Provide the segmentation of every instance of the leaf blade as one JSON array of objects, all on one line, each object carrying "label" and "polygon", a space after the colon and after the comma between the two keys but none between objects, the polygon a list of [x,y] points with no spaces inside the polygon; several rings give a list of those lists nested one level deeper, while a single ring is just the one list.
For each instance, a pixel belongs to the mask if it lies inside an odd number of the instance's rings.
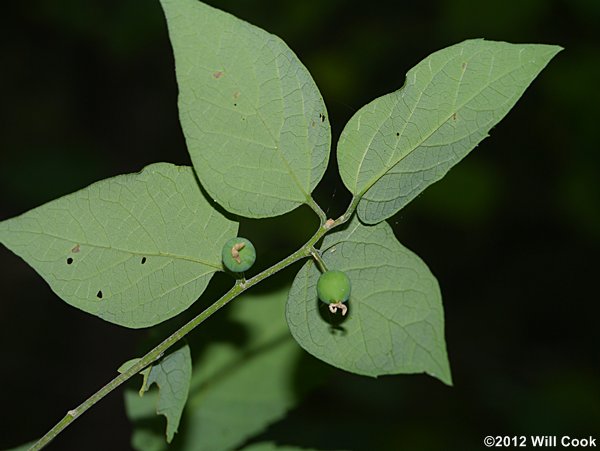
[{"label": "leaf blade", "polygon": [[327,166],[331,136],[324,102],[309,72],[281,39],[226,13],[195,0],[161,0],[175,56],[177,81],[180,89],[179,100],[180,120],[193,164],[205,189],[226,210],[247,217],[267,217],[283,214],[303,204],[322,177]]},{"label": "leaf blade", "polygon": [[561,49],[557,46],[532,44],[522,45],[480,40],[468,40],[432,54],[408,72],[405,85],[399,90],[374,100],[356,113],[346,126],[339,140],[337,153],[341,175],[345,185],[360,200],[357,211],[362,221],[369,224],[377,223],[395,214],[428,186],[443,177],[451,167],[467,155],[510,110],[536,76]]},{"label": "leaf blade", "polygon": [[290,291],[286,307],[286,316],[290,330],[295,339],[307,352],[332,365],[350,372],[376,377],[381,375],[425,372],[451,385],[451,378],[444,338],[443,310],[439,288],[435,278],[420,258],[399,243],[387,223],[370,226],[362,225],[356,215],[346,229],[326,236],[322,249],[322,257],[329,268],[346,272],[352,283],[352,292],[348,303],[349,313],[338,325],[341,317],[329,316],[327,306],[317,298],[316,285],[320,273],[312,261],[307,262],[298,273]]},{"label": "leaf blade", "polygon": [[220,269],[220,244],[237,234],[237,224],[218,213],[202,195],[191,168],[159,163],[148,166],[138,173],[123,175],[104,180],[0,223],[0,242],[21,257],[43,277],[57,295],[73,306],[113,323],[134,328],[151,326],[176,315],[191,305],[204,290],[213,274]]},{"label": "leaf blade", "polygon": [[165,416],[167,420],[166,435],[167,443],[171,443],[175,433],[177,432],[179,424],[188,396],[192,374],[192,360],[189,346],[185,345],[165,357],[159,362],[152,365],[148,374],[144,376],[144,382],[139,394],[141,395],[149,390],[154,383],[159,387],[159,392],[156,407],[156,414]]}]

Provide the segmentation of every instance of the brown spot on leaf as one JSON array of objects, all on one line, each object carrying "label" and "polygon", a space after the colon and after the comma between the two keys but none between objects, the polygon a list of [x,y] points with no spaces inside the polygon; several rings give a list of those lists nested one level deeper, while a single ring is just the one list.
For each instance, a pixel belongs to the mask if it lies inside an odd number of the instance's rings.
[{"label": "brown spot on leaf", "polygon": [[467,63],[465,62],[463,62],[462,65],[462,70],[464,71],[466,68],[467,67]]},{"label": "brown spot on leaf", "polygon": [[213,77],[216,79],[217,79],[221,78],[224,74],[224,72],[222,71],[216,71],[213,73]]},{"label": "brown spot on leaf", "polygon": [[236,99],[238,99],[240,97],[240,93],[239,91],[235,91],[233,94],[233,98]]},{"label": "brown spot on leaf", "polygon": [[457,113],[455,113],[457,112],[453,113],[452,118],[454,120],[458,119],[457,118]]},{"label": "brown spot on leaf", "polygon": [[70,252],[77,253],[80,251],[80,245],[78,244],[72,248]]}]

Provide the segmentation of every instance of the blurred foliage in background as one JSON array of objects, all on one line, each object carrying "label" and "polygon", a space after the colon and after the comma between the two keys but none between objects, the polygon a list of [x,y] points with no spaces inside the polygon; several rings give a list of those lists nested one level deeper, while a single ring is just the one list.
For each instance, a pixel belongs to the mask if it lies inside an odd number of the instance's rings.
[{"label": "blurred foliage in background", "polygon": [[[271,426],[264,436],[281,442],[327,449],[380,450],[479,450],[485,434],[600,435],[600,311],[597,292],[598,256],[600,249],[600,156],[598,140],[600,2],[596,0],[493,0],[482,2],[463,0],[353,2],[338,0],[211,0],[213,4],[282,37],[311,71],[327,103],[335,142],[348,118],[367,101],[401,87],[406,71],[431,52],[468,38],[556,44],[566,47],[531,86],[512,112],[467,159],[390,221],[400,241],[423,257],[441,283],[446,315],[446,334],[455,387],[451,389],[424,375],[367,379],[327,368],[305,355],[304,370],[327,378],[286,419]],[[175,73],[166,27],[158,1],[114,0],[28,0],[4,5],[1,96],[3,103],[0,163],[1,220],[104,178],[138,170],[155,161],[190,164],[177,118]],[[60,301],[28,266],[5,249],[0,249],[1,280],[0,337],[2,344],[0,449],[33,439],[116,374],[116,367],[152,344],[214,299],[231,282],[221,276],[190,311],[151,331],[128,331],[79,311]],[[59,450],[127,449],[131,430],[119,390],[88,412],[48,448]],[[298,248],[316,227],[316,218],[306,209],[279,218],[241,223],[241,235],[253,239],[259,252],[260,269]],[[319,186],[316,197],[332,217],[342,213],[349,199],[331,161],[330,172]],[[227,311],[222,311],[189,339],[239,340],[239,334],[225,330]],[[286,270],[282,277],[290,282],[298,266]]]}]

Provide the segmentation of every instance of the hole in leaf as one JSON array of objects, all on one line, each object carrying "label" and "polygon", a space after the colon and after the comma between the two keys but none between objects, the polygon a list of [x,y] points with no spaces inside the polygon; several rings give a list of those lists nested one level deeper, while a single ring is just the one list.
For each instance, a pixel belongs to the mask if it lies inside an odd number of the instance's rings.
[{"label": "hole in leaf", "polygon": [[142,266],[144,263],[145,265],[146,259],[146,257],[143,257],[141,261]]},{"label": "hole in leaf", "polygon": [[99,291],[98,292],[96,296],[100,299],[104,298],[103,297],[103,294],[101,290]]},{"label": "hole in leaf", "polygon": [[70,257],[66,259],[68,260],[66,261],[68,265],[71,265],[73,262],[73,258]]},{"label": "hole in leaf", "polygon": [[234,107],[237,107],[237,103],[234,103]]},{"label": "hole in leaf", "polygon": [[396,136],[399,137],[400,135],[399,131],[398,133],[397,131]]}]

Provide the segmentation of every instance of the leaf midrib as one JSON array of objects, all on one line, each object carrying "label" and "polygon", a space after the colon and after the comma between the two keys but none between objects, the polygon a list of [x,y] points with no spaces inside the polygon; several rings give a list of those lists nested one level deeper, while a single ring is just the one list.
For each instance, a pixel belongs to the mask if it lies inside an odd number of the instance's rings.
[{"label": "leaf midrib", "polygon": [[[273,140],[277,143],[276,147],[277,153],[298,188],[304,197],[305,203],[309,202],[310,195],[301,184],[300,181],[295,173],[291,168],[280,146],[281,140],[277,141],[274,136],[272,136]],[[285,97],[283,94],[283,89],[281,81],[277,84],[280,91],[280,97],[285,104]],[[276,73],[277,71],[278,80],[281,80],[281,77],[279,65],[275,62]],[[302,111],[305,115],[304,94],[302,94]],[[309,171],[308,176],[309,180],[308,187],[310,190],[310,185],[311,171]],[[308,151],[308,154],[310,158],[312,151],[305,147]],[[265,123],[264,119],[260,113],[259,118]],[[277,45],[281,46],[281,43],[274,39]],[[281,137],[281,127],[279,130],[279,134]],[[272,133],[270,129],[267,128],[270,134]],[[277,61],[276,57],[275,61]]]},{"label": "leaf midrib", "polygon": [[[308,203],[310,199],[310,195],[301,183],[296,174],[292,169],[281,147],[281,139],[277,139],[273,130],[269,127],[268,122],[263,116],[262,111],[259,105],[251,104],[254,110],[256,116],[263,125],[272,141],[271,147],[263,143],[256,142],[256,144],[262,146],[266,149],[274,151],[282,163],[286,171],[304,198],[304,203]],[[268,39],[278,47],[282,47],[282,43],[284,44],[283,48],[285,51],[285,43],[279,40],[276,36],[260,30],[268,35]],[[280,99],[284,101],[285,96],[283,96],[282,83],[278,82],[278,88],[280,91]],[[275,61],[275,68],[277,75],[277,79],[281,81],[281,75],[279,67]],[[302,111],[305,115],[305,103],[304,95],[302,95]],[[311,170],[308,173],[308,182],[307,186],[310,191]],[[210,102],[214,107],[224,108],[223,106]],[[313,151],[306,147],[309,157]],[[241,85],[239,80],[233,73],[237,83]],[[230,136],[247,140],[246,137]],[[278,133],[281,134],[281,128],[279,128]],[[298,199],[294,199],[293,202],[298,202]],[[278,199],[282,198],[273,196]],[[266,46],[269,41],[267,41]]]},{"label": "leaf midrib", "polygon": [[189,256],[180,255],[167,252],[154,252],[156,251],[147,252],[135,251],[113,246],[109,246],[76,240],[56,235],[46,232],[38,232],[21,230],[17,233],[28,233],[36,235],[44,235],[67,242],[94,247],[94,248],[110,250],[141,256],[165,257],[180,260],[189,261],[195,263],[200,264],[214,268],[217,270],[221,270],[222,268],[221,264],[217,264],[201,259]]},{"label": "leaf midrib", "polygon": [[[522,64],[504,73],[493,80],[487,83],[473,95],[450,113],[438,126],[434,128],[426,135],[414,146],[404,154],[402,155],[386,169],[385,169],[371,179],[357,195],[357,196],[362,198],[367,191],[378,181],[402,161],[420,147],[426,141],[438,131],[444,124],[448,122],[453,115],[461,110],[477,96],[490,86],[506,76],[524,67]],[[492,63],[494,62],[495,54],[492,59]],[[520,49],[521,54],[525,49]],[[457,90],[461,86],[457,86]],[[418,102],[415,107],[418,105]]]}]

